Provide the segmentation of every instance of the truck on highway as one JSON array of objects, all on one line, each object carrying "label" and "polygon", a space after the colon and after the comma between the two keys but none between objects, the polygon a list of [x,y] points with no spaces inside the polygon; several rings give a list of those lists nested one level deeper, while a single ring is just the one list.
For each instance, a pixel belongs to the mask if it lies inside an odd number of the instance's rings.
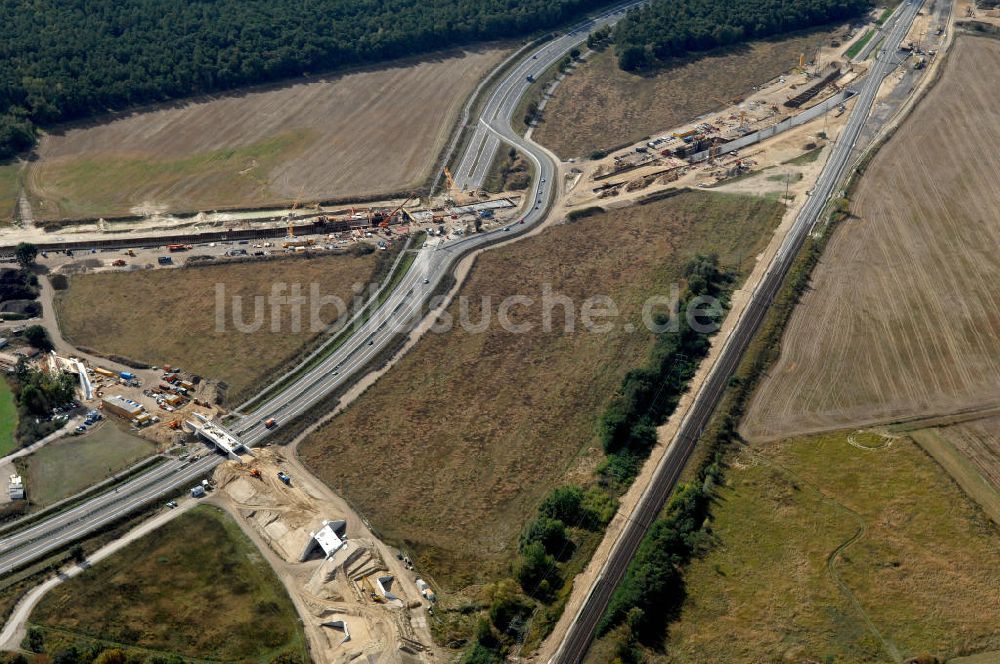
[{"label": "truck on highway", "polygon": [[277,424],[276,420],[272,417],[265,420],[264,423],[265,428],[269,429],[274,428]]}]

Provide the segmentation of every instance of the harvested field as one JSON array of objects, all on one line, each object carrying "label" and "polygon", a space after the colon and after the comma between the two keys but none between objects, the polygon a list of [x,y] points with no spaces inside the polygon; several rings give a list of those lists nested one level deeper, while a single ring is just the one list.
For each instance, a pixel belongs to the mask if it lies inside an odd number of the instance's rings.
[{"label": "harvested field", "polygon": [[80,492],[108,478],[156,452],[156,447],[152,442],[129,433],[117,422],[107,421],[95,431],[82,437],[68,436],[48,444],[32,454],[17,462],[24,470],[28,497],[33,508],[44,507]]},{"label": "harvested field", "polygon": [[652,655],[653,662],[702,662],[707,651],[715,662],[861,662],[906,661],[926,652],[945,661],[956,655],[1000,649],[1000,532],[909,438],[897,437],[877,449],[859,449],[848,442],[850,431],[763,444],[740,452],[733,460],[713,513],[711,550],[684,570],[688,596],[679,619],[670,627],[665,654]]},{"label": "harvested field", "polygon": [[[510,561],[518,535],[544,493],[564,481],[588,482],[602,455],[594,430],[598,415],[626,371],[643,363],[653,341],[638,317],[646,297],[669,294],[684,264],[697,253],[719,252],[722,264],[752,268],[751,258],[763,249],[784,210],[781,206],[759,199],[692,191],[655,203],[616,210],[552,228],[514,245],[481,255],[461,292],[468,303],[466,320],[477,323],[485,311],[494,318],[482,331],[452,330],[427,336],[343,414],[303,441],[299,449],[303,462],[369,519],[381,537],[406,547],[417,558],[421,569],[448,591],[493,578]],[[564,307],[555,306],[550,331],[543,331],[541,295],[547,283],[555,294],[567,295],[578,312],[584,299],[600,293],[612,297],[620,313],[607,333],[586,332],[577,316],[576,332],[564,331]],[[498,303],[513,293],[534,299],[511,310],[512,321],[535,325],[529,333],[506,332],[496,321]],[[447,311],[454,322],[462,319],[458,301]]]},{"label": "harvested field", "polygon": [[797,434],[955,412],[997,404],[1000,396],[1000,221],[995,214],[1000,202],[1000,67],[1000,41],[960,36],[943,70],[943,77],[873,161],[858,188],[853,209],[855,216],[836,231],[784,336],[780,358],[758,389],[742,427],[751,440],[774,439]]},{"label": "harvested field", "polygon": [[627,73],[619,69],[612,49],[596,54],[564,80],[544,109],[544,122],[533,132],[533,138],[563,157],[584,157],[595,151],[632,143],[655,132],[664,131],[722,107],[721,102],[744,96],[754,87],[797,65],[800,53],[813,53],[820,42],[829,42],[830,31],[814,31],[780,40],[756,42],[706,55],[681,60],[675,65],[648,76]]},{"label": "harvested field", "polygon": [[236,523],[216,508],[202,506],[179,517],[51,591],[42,600],[30,618],[31,624],[42,627],[48,653],[70,645],[143,648],[190,660],[270,662],[283,655],[286,662],[308,662],[298,616],[279,579]]},{"label": "harvested field", "polygon": [[[126,273],[99,273],[70,276],[68,290],[57,293],[56,306],[60,327],[65,337],[79,346],[156,365],[167,363],[228,384],[227,402],[237,404],[242,396],[299,355],[303,349],[323,331],[311,329],[311,304],[302,306],[300,330],[294,330],[291,307],[281,306],[277,327],[273,325],[272,310],[261,301],[260,326],[256,331],[240,331],[233,321],[236,314],[233,297],[241,297],[240,319],[247,325],[254,323],[255,297],[268,298],[274,286],[287,285],[286,295],[296,284],[301,286],[301,294],[308,298],[312,284],[317,284],[321,296],[335,295],[350,305],[356,283],[366,287],[381,269],[388,269],[393,251],[358,256],[352,254],[303,256],[220,265],[203,265],[167,270],[143,270]],[[225,301],[222,330],[217,329],[216,312],[217,290],[224,287]],[[318,318],[325,326],[338,318],[337,307],[326,306],[318,311]]]},{"label": "harvested field", "polygon": [[354,73],[316,77],[297,83],[174,104],[122,116],[102,124],[71,128],[43,137],[27,179],[36,218],[42,220],[259,206],[351,196],[360,197],[415,188],[427,178],[467,98],[477,83],[505,52],[498,47],[443,55],[432,59]]},{"label": "harvested field", "polygon": [[932,428],[912,432],[913,438],[950,474],[969,497],[979,504],[987,515],[1000,525],[1000,430],[1000,418],[991,417],[944,427]]}]

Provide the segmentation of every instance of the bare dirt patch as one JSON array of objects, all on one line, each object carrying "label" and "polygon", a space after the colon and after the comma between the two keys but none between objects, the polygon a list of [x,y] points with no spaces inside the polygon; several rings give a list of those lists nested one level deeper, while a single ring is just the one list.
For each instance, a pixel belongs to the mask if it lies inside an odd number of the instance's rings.
[{"label": "bare dirt patch", "polygon": [[[290,306],[281,307],[277,326],[272,328],[271,309],[263,306],[262,325],[255,331],[240,331],[233,321],[233,296],[242,297],[241,319],[246,325],[254,322],[255,297],[269,298],[274,284],[288,284],[287,295],[292,284],[301,284],[302,296],[309,296],[311,284],[318,284],[320,295],[335,295],[350,304],[354,284],[368,285],[380,261],[386,261],[388,251],[364,256],[344,255],[306,256],[223,265],[198,266],[164,270],[143,270],[126,273],[100,273],[70,276],[70,288],[57,294],[56,304],[61,331],[74,345],[155,365],[167,363],[193,373],[228,383],[227,402],[236,403],[242,395],[296,356],[320,331],[311,330],[309,304],[303,306],[300,330],[294,332]],[[216,329],[217,284],[224,288],[226,307],[222,332]],[[336,308],[325,307],[319,311],[320,320],[327,324],[336,319]]]},{"label": "bare dirt patch", "polygon": [[[469,320],[481,321],[482,297],[490,296],[493,321],[483,332],[453,331],[425,336],[399,363],[341,415],[303,441],[299,448],[303,462],[369,519],[382,539],[403,545],[418,554],[418,566],[449,591],[488,578],[503,569],[513,552],[518,534],[544,493],[561,482],[587,480],[601,456],[595,434],[596,418],[626,370],[642,364],[653,340],[638,318],[644,299],[652,294],[669,294],[670,284],[679,280],[681,267],[696,253],[719,252],[723,264],[749,270],[780,218],[782,207],[760,199],[691,192],[655,203],[621,209],[552,227],[509,248],[499,248],[480,257],[460,293],[469,299]],[[578,304],[597,293],[612,296],[620,312],[608,333],[565,332],[563,307],[555,307],[551,332],[542,331],[541,295],[544,284]],[[511,310],[513,321],[534,323],[531,333],[505,332],[496,322],[498,302],[515,293],[534,298],[534,303]],[[457,321],[460,315],[458,302],[447,311]]]},{"label": "bare dirt patch", "polygon": [[858,189],[853,210],[856,217],[837,231],[813,277],[812,290],[802,298],[783,340],[781,356],[755,396],[742,427],[750,439],[771,439],[793,434],[945,413],[996,404],[1000,396],[1000,267],[1000,227],[996,215],[1000,192],[995,175],[1000,167],[1000,41],[962,36],[954,46],[940,81],[875,158]]},{"label": "bare dirt patch", "polygon": [[716,53],[684,60],[651,76],[636,75],[619,70],[611,48],[593,56],[564,80],[544,109],[544,122],[533,131],[532,137],[564,158],[586,156],[594,151],[631,143],[658,131],[664,131],[729,104],[733,99],[747,95],[753,86],[767,81],[798,64],[800,54],[805,53],[808,60],[817,47],[830,42],[831,30],[811,32],[779,40],[756,42]]},{"label": "bare dirt patch", "polygon": [[465,100],[480,79],[504,55],[502,48],[489,48],[368,71],[313,78],[285,86],[187,102],[126,115],[103,124],[70,128],[44,137],[27,179],[38,219],[76,218],[254,206],[393,192],[417,186],[427,178]]}]

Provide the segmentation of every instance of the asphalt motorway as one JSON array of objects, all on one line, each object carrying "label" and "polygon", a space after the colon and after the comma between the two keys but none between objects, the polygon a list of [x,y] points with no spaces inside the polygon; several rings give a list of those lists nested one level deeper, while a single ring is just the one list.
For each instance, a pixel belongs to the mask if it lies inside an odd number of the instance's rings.
[{"label": "asphalt motorway", "polygon": [[537,79],[548,69],[562,59],[575,47],[583,43],[591,32],[604,26],[613,24],[622,18],[629,9],[643,4],[646,0],[634,0],[616,6],[592,18],[580,23],[531,52],[516,65],[492,91],[481,112],[479,122],[453,176],[457,186],[463,190],[479,188],[483,184],[501,139],[534,157],[533,161],[548,161],[553,171],[555,167],[545,153],[533,143],[526,142],[511,127],[513,115],[518,105],[531,86],[528,76]]},{"label": "asphalt motorway", "polygon": [[623,529],[556,653],[550,662],[554,664],[575,664],[583,660],[598,624],[639,545],[670,495],[685,464],[724,391],[743,354],[774,298],[805,239],[818,221],[830,197],[843,178],[854,156],[855,144],[869,113],[881,82],[896,65],[895,55],[922,2],[908,0],[875,60],[870,73],[861,84],[852,113],[831,154],[806,204],[800,212],[771,265],[753,294],[742,317],[738,322],[657,468],[649,485]]},{"label": "asphalt motorway", "polygon": [[[261,443],[274,429],[267,429],[262,422],[273,417],[281,427],[312,407],[337,388],[355,380],[358,373],[400,333],[410,330],[423,316],[428,296],[462,257],[475,250],[523,234],[542,221],[553,198],[551,186],[557,166],[543,149],[518,135],[511,127],[511,116],[530,85],[526,78],[529,72],[541,73],[584,40],[591,30],[619,18],[634,1],[585,22],[528,54],[495,85],[480,115],[479,129],[518,147],[534,162],[536,177],[525,193],[526,211],[519,223],[443,243],[428,243],[420,248],[406,275],[349,340],[281,392],[229,426],[228,430],[249,447]],[[38,559],[193,482],[223,460],[222,456],[210,455],[190,464],[173,461],[137,476],[116,490],[92,497],[73,508],[19,530],[0,541],[0,570],[8,571]]]}]

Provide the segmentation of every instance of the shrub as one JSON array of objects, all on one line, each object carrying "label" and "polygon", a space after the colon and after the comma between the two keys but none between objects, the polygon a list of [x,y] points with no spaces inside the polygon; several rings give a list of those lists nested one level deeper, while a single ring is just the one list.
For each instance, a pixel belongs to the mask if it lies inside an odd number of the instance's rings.
[{"label": "shrub", "polygon": [[528,595],[544,601],[550,598],[551,592],[561,586],[561,580],[554,557],[548,554],[540,542],[535,542],[526,546],[516,572],[516,577],[523,590]]},{"label": "shrub", "polygon": [[564,560],[572,555],[573,545],[567,536],[564,522],[558,519],[554,519],[546,516],[539,516],[529,524],[522,536],[520,546],[522,551],[529,545],[536,542],[541,543],[547,553],[553,556],[558,560]]}]

